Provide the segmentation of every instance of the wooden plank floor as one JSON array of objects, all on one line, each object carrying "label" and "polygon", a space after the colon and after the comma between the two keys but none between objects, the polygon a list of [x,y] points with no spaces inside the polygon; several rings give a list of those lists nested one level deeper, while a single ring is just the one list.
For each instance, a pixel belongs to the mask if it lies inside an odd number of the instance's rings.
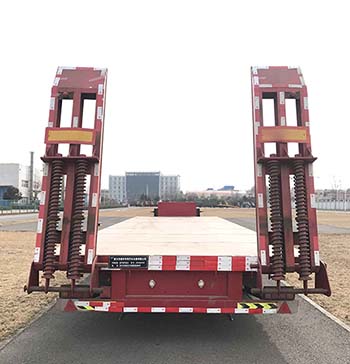
[{"label": "wooden plank floor", "polygon": [[99,231],[98,235],[97,250],[97,255],[181,255],[214,256],[224,255],[233,256],[256,256],[257,252],[256,233],[239,225],[230,222],[218,217],[135,217]]}]

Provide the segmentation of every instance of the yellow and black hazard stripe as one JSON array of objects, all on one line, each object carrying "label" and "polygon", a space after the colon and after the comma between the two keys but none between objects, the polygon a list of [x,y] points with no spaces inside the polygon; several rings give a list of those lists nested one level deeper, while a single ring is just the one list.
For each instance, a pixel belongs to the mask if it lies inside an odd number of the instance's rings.
[{"label": "yellow and black hazard stripe", "polygon": [[83,305],[77,305],[77,307],[76,305],[77,309],[82,310],[88,310],[92,311],[90,310],[94,310],[96,309],[92,306],[88,305],[81,306]]},{"label": "yellow and black hazard stripe", "polygon": [[259,303],[255,302],[256,303],[246,302],[239,302],[241,303],[237,303],[237,308],[242,309],[277,309],[278,307],[276,303],[268,302],[263,302]]}]

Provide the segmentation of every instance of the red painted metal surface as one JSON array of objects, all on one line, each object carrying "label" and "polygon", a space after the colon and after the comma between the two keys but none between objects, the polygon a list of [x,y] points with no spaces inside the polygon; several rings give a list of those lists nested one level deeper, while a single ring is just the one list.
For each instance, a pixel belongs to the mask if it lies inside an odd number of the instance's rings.
[{"label": "red painted metal surface", "polygon": [[[37,234],[34,257],[27,289],[29,293],[34,290],[39,290],[39,271],[43,271],[46,292],[50,289],[50,280],[54,279],[54,271],[59,270],[67,271],[67,276],[71,281],[73,292],[76,279],[80,278],[83,272],[90,271],[95,254],[99,206],[102,147],[103,141],[103,127],[107,70],[83,67],[58,67],[51,94],[48,126],[45,133],[46,152],[43,158],[45,165],[42,186],[42,195],[39,212]],[[86,100],[96,100],[94,115],[94,124],[92,129],[84,127],[83,120],[84,104]],[[64,100],[73,100],[71,122],[71,127],[61,127],[62,105]],[[87,178],[89,178],[90,189],[88,195],[87,232],[83,231],[83,225],[86,217],[83,212],[85,203],[85,192],[87,185]],[[81,152],[81,144],[91,144],[91,154],[87,155]],[[67,155],[62,155],[59,148],[62,143],[69,143],[69,151]],[[63,203],[63,218],[59,213],[59,207]],[[60,219],[62,223],[62,231],[58,230]]]},{"label": "red painted metal surface", "polygon": [[196,203],[194,202],[159,202],[158,205],[158,216],[197,216],[197,210]]},{"label": "red painted metal surface", "polygon": [[[259,275],[266,273],[277,282],[278,291],[280,286],[280,282],[288,272],[298,272],[300,279],[303,283],[304,293],[311,293],[312,289],[308,288],[308,282],[313,272],[317,275],[320,270],[319,250],[318,246],[314,182],[312,165],[315,159],[312,154],[309,127],[308,96],[302,73],[299,68],[291,67],[252,67],[252,94],[254,149],[256,205],[256,211],[258,242]],[[273,100],[274,108],[273,125],[265,126],[268,120],[264,120],[264,101],[267,99]],[[295,99],[297,125],[290,125],[286,111],[286,103],[287,99]],[[266,155],[266,143],[273,143],[277,149],[275,153]],[[298,153],[291,156],[290,143],[298,143]],[[291,196],[294,192],[296,217],[293,217]],[[329,284],[323,284],[324,294],[330,295]],[[294,218],[298,230],[293,233],[293,222]],[[295,257],[294,248],[298,248],[299,254]],[[290,185],[292,175],[294,179],[294,186]],[[261,276],[259,288],[263,289]],[[269,187],[269,199],[266,188]]]}]

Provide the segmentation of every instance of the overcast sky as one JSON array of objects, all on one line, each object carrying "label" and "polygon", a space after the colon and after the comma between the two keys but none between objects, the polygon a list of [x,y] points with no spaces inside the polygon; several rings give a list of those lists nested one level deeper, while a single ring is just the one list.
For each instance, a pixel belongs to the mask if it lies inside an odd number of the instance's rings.
[{"label": "overcast sky", "polygon": [[17,162],[29,164],[29,150],[36,152],[36,165],[40,166],[39,158],[44,152],[44,132],[48,119],[50,91],[57,66],[91,66],[108,68],[108,80],[103,163],[103,187],[108,187],[108,174],[122,174],[126,171],[161,171],[165,174],[180,174],[183,190],[198,190],[230,184],[241,190],[253,186],[253,157],[250,78],[250,65],[300,65],[308,88],[313,154],[318,157],[314,169],[316,188],[327,188],[335,184],[350,188],[350,170],[349,163],[350,137],[349,110],[350,98],[349,13],[346,1],[189,1],[59,1],[55,2],[47,1],[2,1],[0,6],[1,68],[0,100],[1,104],[1,119],[0,162]]}]

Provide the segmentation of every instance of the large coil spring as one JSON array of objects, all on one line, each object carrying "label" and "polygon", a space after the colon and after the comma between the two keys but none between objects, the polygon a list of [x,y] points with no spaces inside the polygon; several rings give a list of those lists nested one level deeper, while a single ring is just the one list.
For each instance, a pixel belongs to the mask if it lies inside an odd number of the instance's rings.
[{"label": "large coil spring", "polygon": [[85,198],[86,178],[88,167],[88,162],[85,160],[79,160],[77,164],[75,179],[74,192],[73,207],[72,220],[71,235],[69,249],[68,267],[67,272],[67,277],[72,280],[73,286],[76,279],[79,279],[82,275],[80,252],[81,245],[83,244],[83,237],[82,226],[84,218],[84,214],[83,214]]},{"label": "large coil spring", "polygon": [[47,287],[50,279],[54,278],[53,274],[55,270],[55,246],[58,241],[59,236],[57,230],[57,224],[59,220],[59,206],[60,202],[62,185],[63,175],[63,162],[60,160],[56,160],[52,162],[50,189],[47,220],[44,248],[43,265],[43,276],[46,280]]},{"label": "large coil spring", "polygon": [[311,271],[310,246],[309,231],[306,188],[304,162],[300,160],[294,161],[294,181],[295,191],[296,213],[296,220],[298,229],[299,247],[299,279],[304,281],[312,278],[310,277]]},{"label": "large coil spring", "polygon": [[283,222],[281,202],[281,192],[280,169],[279,162],[275,160],[269,160],[267,166],[269,177],[269,192],[270,210],[271,232],[271,241],[272,249],[271,266],[272,270],[271,279],[278,281],[283,280],[285,276],[284,261],[284,253],[283,249],[284,245],[283,230]]}]

